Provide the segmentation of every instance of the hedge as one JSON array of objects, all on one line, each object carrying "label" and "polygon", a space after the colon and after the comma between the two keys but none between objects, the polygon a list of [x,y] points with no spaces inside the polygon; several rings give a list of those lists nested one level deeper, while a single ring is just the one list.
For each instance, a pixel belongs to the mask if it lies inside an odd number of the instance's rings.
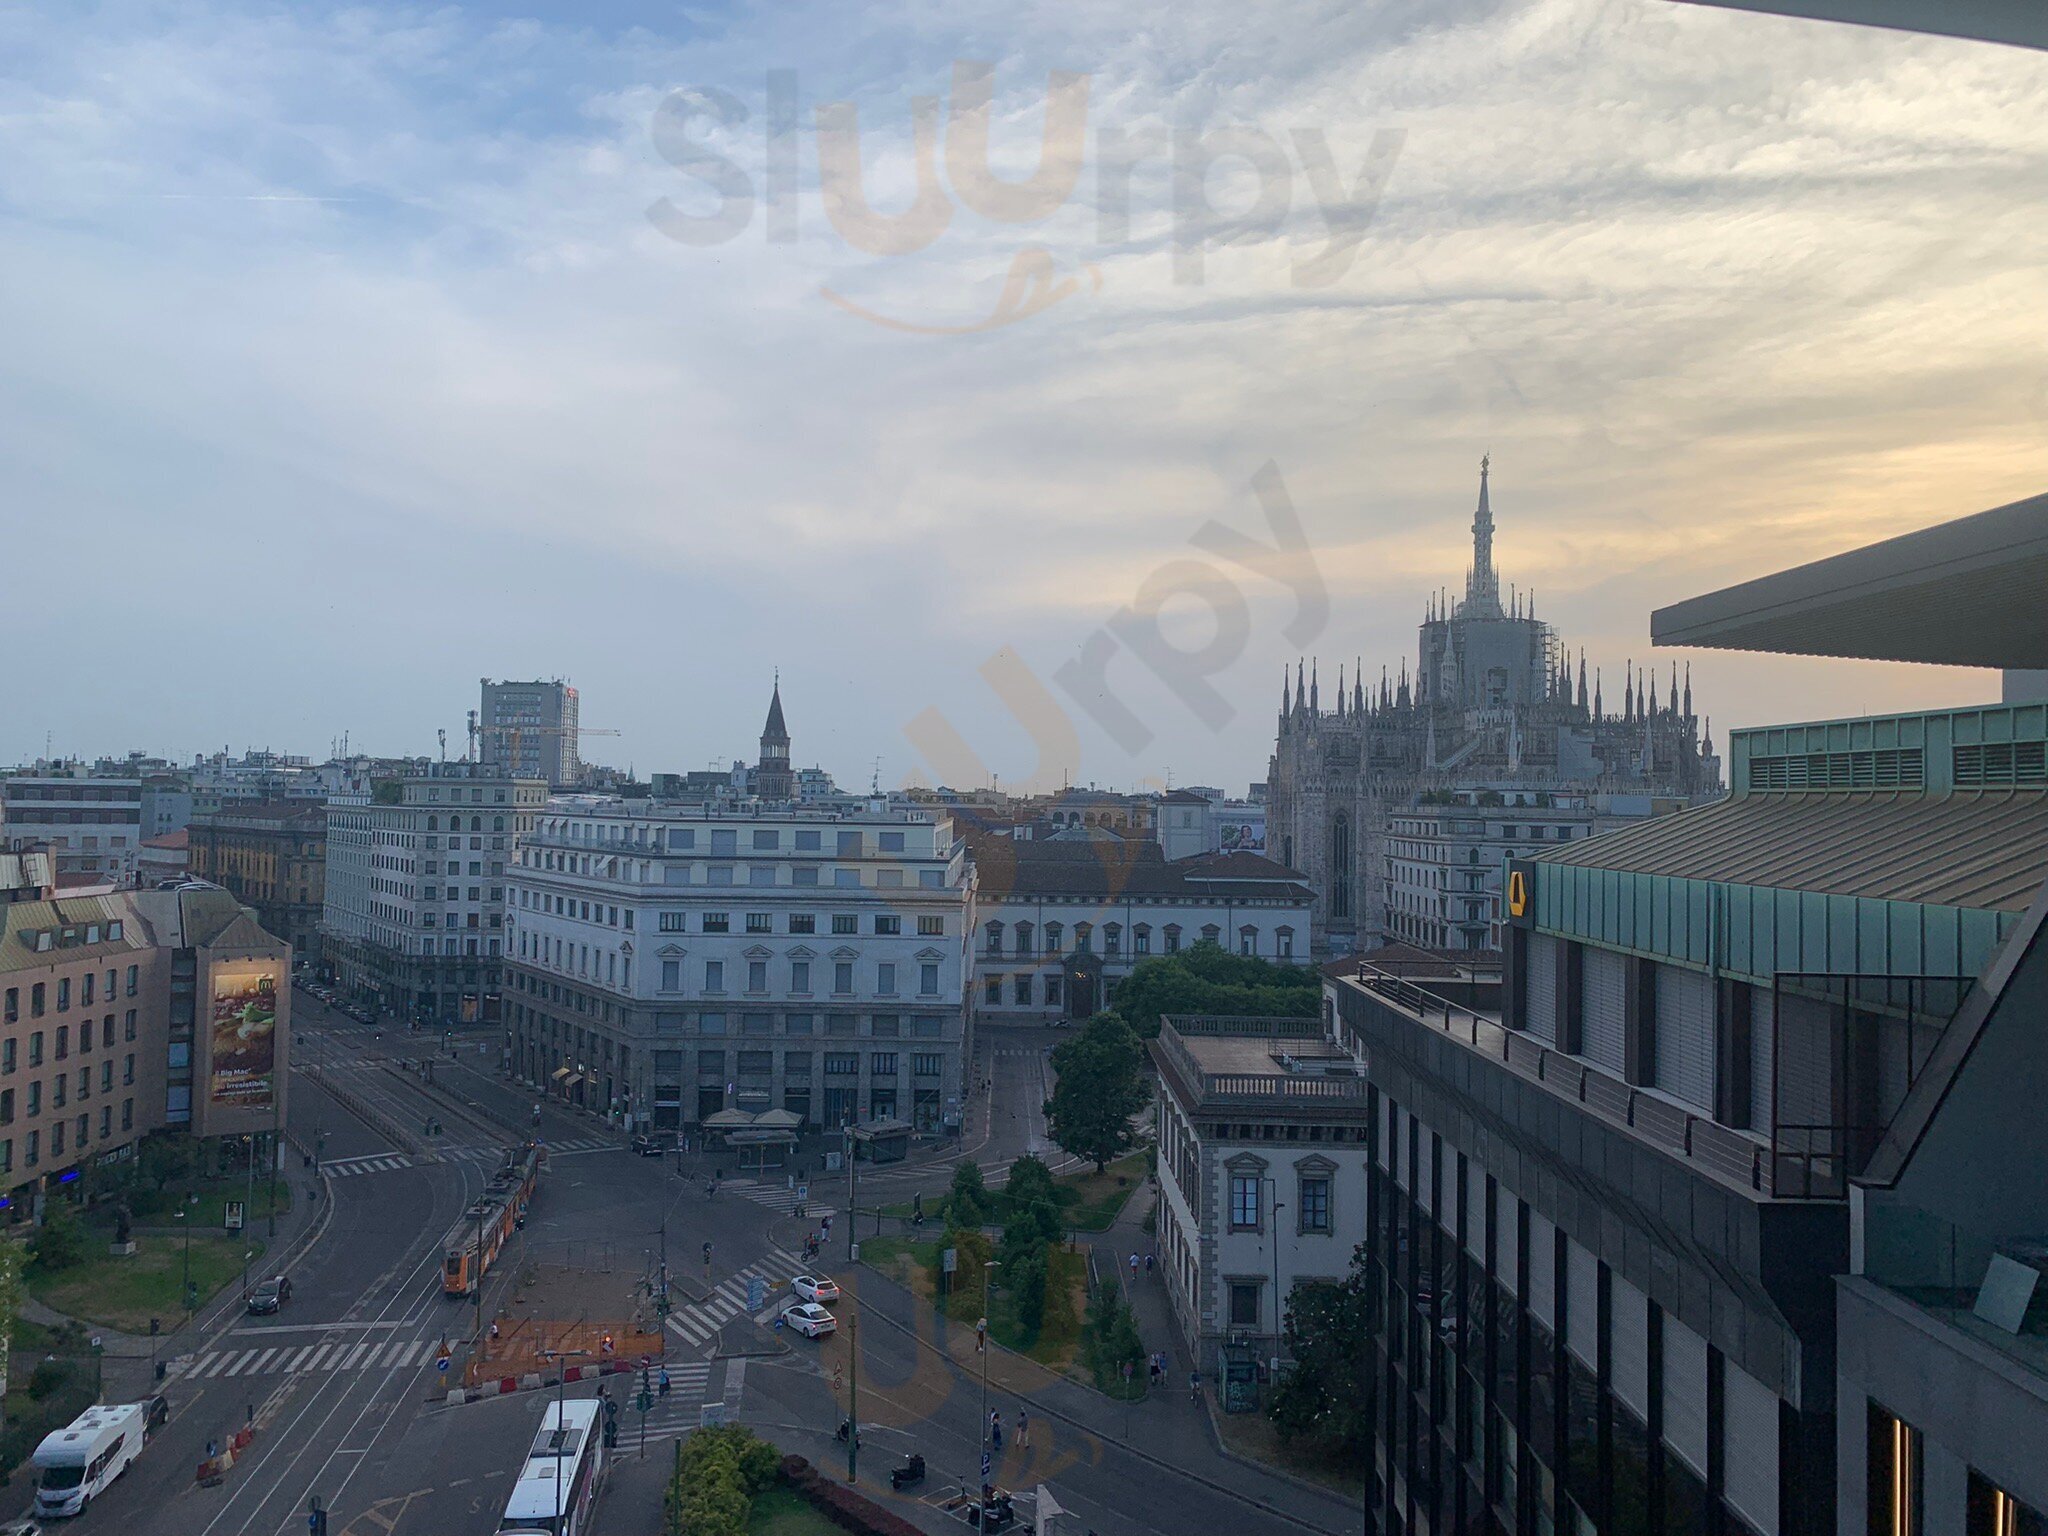
[{"label": "hedge", "polygon": [[820,1474],[805,1457],[795,1455],[783,1456],[778,1469],[780,1480],[836,1525],[855,1536],[923,1536],[920,1528],[847,1486]]}]

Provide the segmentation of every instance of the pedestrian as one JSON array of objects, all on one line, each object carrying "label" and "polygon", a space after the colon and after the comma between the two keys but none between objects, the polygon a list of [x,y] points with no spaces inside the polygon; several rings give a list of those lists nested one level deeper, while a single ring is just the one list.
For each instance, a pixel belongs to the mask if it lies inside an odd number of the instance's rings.
[{"label": "pedestrian", "polygon": [[1161,1370],[1158,1356],[1154,1354],[1149,1361],[1149,1377],[1151,1386],[1155,1391],[1160,1383]]},{"label": "pedestrian", "polygon": [[1018,1415],[1018,1444],[1021,1449],[1029,1450],[1029,1421],[1028,1410],[1020,1408]]},{"label": "pedestrian", "polygon": [[1145,1269],[1148,1274],[1153,1273],[1156,1255],[1148,1253],[1145,1258]]},{"label": "pedestrian", "polygon": [[991,1410],[991,1426],[990,1430],[992,1447],[995,1452],[1000,1453],[1002,1446],[1002,1426],[999,1413]]},{"label": "pedestrian", "polygon": [[665,1366],[660,1370],[658,1390],[660,1396],[666,1397],[670,1392],[671,1386],[669,1373]]},{"label": "pedestrian", "polygon": [[1129,1266],[1131,1274],[1134,1279],[1137,1275],[1140,1261],[1137,1253],[1133,1252],[1129,1258]]}]

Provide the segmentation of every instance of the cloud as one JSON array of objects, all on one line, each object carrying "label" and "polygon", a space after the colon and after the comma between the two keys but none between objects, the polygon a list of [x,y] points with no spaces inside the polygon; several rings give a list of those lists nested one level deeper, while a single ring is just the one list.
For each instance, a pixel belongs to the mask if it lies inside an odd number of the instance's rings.
[{"label": "cloud", "polygon": [[[1209,516],[1260,532],[1248,479],[1270,457],[1285,474],[1335,605],[1322,650],[1397,665],[1425,591],[1462,579],[1476,457],[1494,452],[1501,563],[1573,640],[1647,653],[1646,610],[1660,602],[2039,489],[2048,283],[2037,260],[2048,175],[2038,60],[2027,52],[1623,0],[1289,7],[1254,39],[1223,5],[892,4],[670,14],[619,5],[503,21],[447,9],[118,8],[118,27],[39,7],[0,16],[0,46],[20,62],[0,89],[0,325],[0,496],[26,513],[18,549],[41,591],[92,594],[67,620],[70,667],[17,679],[0,758],[40,751],[263,740],[317,751],[345,724],[359,744],[418,751],[466,709],[474,676],[568,671],[641,769],[748,751],[769,666],[783,666],[798,738],[852,779],[877,755],[892,779],[914,766],[901,724],[935,704],[1006,778],[1030,749],[975,670],[1006,644],[1046,678]],[[1088,74],[1091,129],[1075,198],[1039,225],[1004,225],[959,207],[927,248],[888,259],[852,249],[823,212],[813,125],[821,102],[857,104],[867,201],[895,214],[917,195],[911,98],[946,95],[957,59],[995,62],[991,168],[1019,180],[1036,166],[1049,71]],[[1254,634],[1223,686],[1236,718],[1218,733],[1127,657],[1117,675],[1154,738],[1138,761],[1083,723],[1084,777],[1260,778],[1287,595],[1246,576]],[[661,101],[685,86],[729,92],[747,117],[709,136],[758,199],[738,237],[706,248],[671,241],[647,217],[659,198],[704,213],[706,189],[662,157],[649,130]],[[1284,215],[1243,228],[1258,189],[1235,161],[1211,173],[1202,284],[1176,282],[1172,132],[1257,129],[1289,155]],[[1292,136],[1321,132],[1347,185],[1385,129],[1403,140],[1349,272],[1319,288],[1291,276],[1329,240]],[[1703,658],[1702,696],[1724,722],[1833,712],[1839,667],[1718,668]],[[1024,323],[955,338],[869,326],[823,299],[827,286],[884,315],[949,326],[990,315],[1024,247],[1041,247],[1074,294]],[[192,625],[250,684],[102,688],[171,623]],[[768,71],[795,72],[801,132],[794,239],[769,238]],[[1990,684],[1891,669],[1903,701]]]}]

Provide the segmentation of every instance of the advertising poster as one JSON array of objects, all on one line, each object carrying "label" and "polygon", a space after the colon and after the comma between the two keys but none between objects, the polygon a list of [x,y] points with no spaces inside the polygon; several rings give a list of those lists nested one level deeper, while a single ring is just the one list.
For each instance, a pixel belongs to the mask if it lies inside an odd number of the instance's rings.
[{"label": "advertising poster", "polygon": [[1225,819],[1222,825],[1221,846],[1223,852],[1239,851],[1263,854],[1265,850],[1265,826],[1263,821]]},{"label": "advertising poster", "polygon": [[215,1107],[269,1109],[274,1104],[276,1055],[277,981],[275,969],[231,966],[215,970],[210,1023],[210,1101]]}]

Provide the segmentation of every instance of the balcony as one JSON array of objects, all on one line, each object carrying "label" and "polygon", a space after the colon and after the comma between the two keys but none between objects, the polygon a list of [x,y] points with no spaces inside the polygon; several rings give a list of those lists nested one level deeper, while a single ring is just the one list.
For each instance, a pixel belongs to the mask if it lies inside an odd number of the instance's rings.
[{"label": "balcony", "polygon": [[1174,1076],[1186,1096],[1205,1111],[1269,1112],[1277,1108],[1339,1108],[1362,1113],[1367,1103],[1367,1082],[1357,1062],[1333,1044],[1319,1021],[1310,1019],[1198,1016],[1170,1016],[1162,1020],[1161,1034],[1153,1044],[1156,1061]]},{"label": "balcony", "polygon": [[1722,1184],[1768,1198],[1775,1196],[1773,1161],[1765,1138],[1727,1128],[1654,1090],[1637,1087],[1581,1059],[1558,1052],[1525,1033],[1506,1028],[1496,1015],[1456,1002],[1364,961],[1344,984],[1358,988],[1381,1005],[1500,1064],[1530,1082],[1678,1158]]}]

